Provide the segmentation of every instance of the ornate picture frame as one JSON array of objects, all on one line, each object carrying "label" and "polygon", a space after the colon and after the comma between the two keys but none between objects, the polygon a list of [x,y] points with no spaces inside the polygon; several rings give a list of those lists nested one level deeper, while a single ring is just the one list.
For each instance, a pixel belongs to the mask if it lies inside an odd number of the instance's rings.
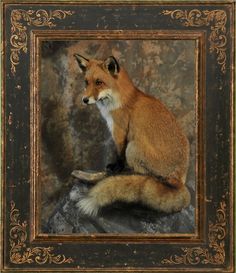
[{"label": "ornate picture frame", "polygon": [[[3,272],[26,272],[33,271],[42,272],[176,272],[234,272],[234,139],[234,114],[235,32],[234,25],[235,3],[231,1],[172,1],[98,1],[77,1],[63,2],[44,1],[40,3],[5,0],[2,5],[3,54],[2,71],[3,80],[2,85],[2,163],[2,234],[1,238],[3,254],[1,263]],[[38,187],[40,179],[39,166],[39,143],[40,139],[38,86],[39,80],[40,46],[41,40],[78,40],[82,37],[89,39],[133,38],[144,37],[144,32],[147,39],[185,39],[189,37],[196,40],[198,47],[197,77],[195,81],[199,96],[197,100],[198,147],[196,157],[198,174],[196,183],[197,195],[196,234],[189,236],[179,235],[173,236],[147,235],[103,235],[91,234],[86,236],[41,234],[38,228]]]}]

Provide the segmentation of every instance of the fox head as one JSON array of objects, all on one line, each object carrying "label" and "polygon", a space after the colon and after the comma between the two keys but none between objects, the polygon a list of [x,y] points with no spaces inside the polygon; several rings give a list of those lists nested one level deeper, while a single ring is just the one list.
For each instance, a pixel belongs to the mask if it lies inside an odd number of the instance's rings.
[{"label": "fox head", "polygon": [[120,67],[115,57],[111,56],[107,58],[107,59],[103,61],[95,60],[94,59],[90,60],[78,54],[74,54],[79,66],[80,72],[84,73],[86,87],[82,99],[83,103],[88,104],[95,104],[106,106],[112,108],[118,108],[120,101],[118,89],[118,80],[120,69]]}]

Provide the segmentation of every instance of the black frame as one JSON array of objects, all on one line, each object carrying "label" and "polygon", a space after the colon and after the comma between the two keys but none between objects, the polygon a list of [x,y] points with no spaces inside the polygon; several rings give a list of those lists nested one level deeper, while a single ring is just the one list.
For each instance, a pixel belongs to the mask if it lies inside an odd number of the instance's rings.
[{"label": "black frame", "polygon": [[[4,164],[2,176],[3,180],[2,202],[3,214],[3,272],[19,271],[94,272],[180,272],[184,270],[195,272],[209,272],[221,270],[221,272],[234,272],[233,253],[234,226],[233,215],[234,180],[233,144],[234,84],[234,19],[235,5],[232,1],[210,2],[126,2],[60,2],[56,3],[50,2],[35,3],[29,2],[14,3],[5,1],[2,6],[3,16],[3,91],[2,95],[3,135],[2,155]],[[197,238],[157,238],[153,240],[145,237],[123,238],[103,238],[96,240],[92,236],[73,242],[73,237],[48,237],[36,238],[31,213],[38,205],[34,203],[35,187],[31,185],[37,174],[34,168],[37,164],[38,150],[33,156],[32,149],[37,129],[34,124],[37,107],[37,100],[32,99],[31,94],[37,92],[37,71],[32,71],[31,66],[36,67],[37,37],[46,33],[50,37],[56,37],[62,29],[70,31],[92,31],[96,32],[103,31],[105,26],[101,23],[98,30],[95,25],[103,15],[109,30],[143,31],[148,30],[182,33],[198,33],[201,38],[200,46],[202,54],[199,69],[199,87],[203,92],[201,100],[199,122],[201,129],[199,155],[203,181],[196,181],[200,184],[198,200],[202,207],[198,225],[204,225]],[[115,20],[114,13],[119,16],[119,21]]]}]

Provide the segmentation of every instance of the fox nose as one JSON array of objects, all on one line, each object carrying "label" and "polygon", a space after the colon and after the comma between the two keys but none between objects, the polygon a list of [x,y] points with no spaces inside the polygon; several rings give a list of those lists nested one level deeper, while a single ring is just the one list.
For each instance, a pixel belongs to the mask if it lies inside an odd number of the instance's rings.
[{"label": "fox nose", "polygon": [[90,100],[86,97],[82,97],[84,98],[82,99],[85,104],[87,104],[89,101]]}]

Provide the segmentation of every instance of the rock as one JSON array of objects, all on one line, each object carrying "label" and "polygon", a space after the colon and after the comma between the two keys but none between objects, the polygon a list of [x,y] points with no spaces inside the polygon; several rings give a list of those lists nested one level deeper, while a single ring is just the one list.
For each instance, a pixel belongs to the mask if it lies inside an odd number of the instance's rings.
[{"label": "rock", "polygon": [[81,213],[76,206],[77,201],[71,201],[70,196],[73,192],[80,193],[80,198],[82,198],[88,191],[91,186],[81,180],[77,180],[75,184],[71,189],[60,201],[56,209],[50,218],[43,232],[62,234],[69,233],[81,233],[85,234],[96,233],[162,233],[193,233],[195,225],[194,218],[195,210],[192,204],[187,208],[180,212],[171,214],[160,213],[145,207],[139,204],[116,203],[105,208],[100,211],[97,217],[89,217]]}]

